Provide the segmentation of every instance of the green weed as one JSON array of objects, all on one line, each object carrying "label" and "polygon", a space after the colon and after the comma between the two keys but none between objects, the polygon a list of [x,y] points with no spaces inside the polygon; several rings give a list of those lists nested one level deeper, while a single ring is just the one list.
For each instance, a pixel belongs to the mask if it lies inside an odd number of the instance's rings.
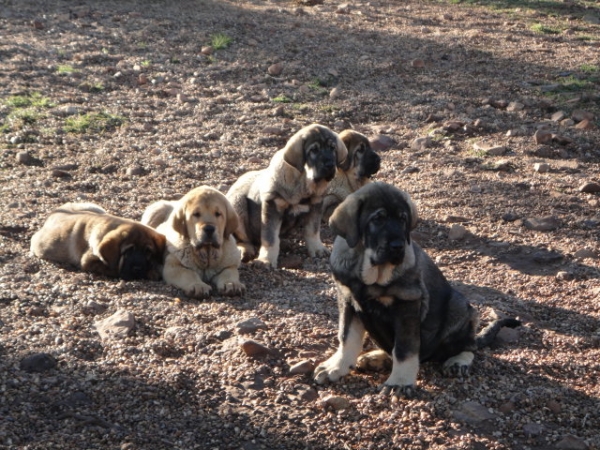
[{"label": "green weed", "polygon": [[211,36],[211,46],[212,46],[214,50],[218,50],[226,48],[232,43],[233,39],[227,35],[223,33],[217,33],[212,35]]},{"label": "green weed", "polygon": [[72,66],[68,65],[59,65],[57,68],[57,73],[60,75],[67,75],[71,74],[75,72],[75,70]]},{"label": "green weed", "polygon": [[82,115],[67,118],[64,130],[71,133],[101,132],[114,130],[125,122],[125,118],[103,112],[98,113],[89,113]]},{"label": "green weed", "polygon": [[273,98],[272,101],[276,103],[290,103],[291,101],[291,99],[284,95],[280,95],[278,96]]},{"label": "green weed", "polygon": [[561,30],[559,28],[555,27],[550,27],[540,23],[536,23],[536,24],[531,25],[530,29],[535,32],[537,33],[548,34],[560,34]]}]

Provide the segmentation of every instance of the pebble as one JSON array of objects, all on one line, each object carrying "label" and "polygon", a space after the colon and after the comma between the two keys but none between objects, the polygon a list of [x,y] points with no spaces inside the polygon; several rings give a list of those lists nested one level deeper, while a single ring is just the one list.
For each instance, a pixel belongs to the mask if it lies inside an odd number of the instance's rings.
[{"label": "pebble", "polygon": [[35,373],[44,372],[54,368],[57,366],[57,362],[55,358],[51,355],[47,353],[37,353],[28,356],[22,359],[20,363],[20,369],[26,372],[31,373]]},{"label": "pebble", "polygon": [[496,415],[490,412],[487,408],[480,404],[476,402],[472,401],[468,401],[463,403],[458,410],[453,411],[453,415],[455,419],[464,421],[471,425],[476,425],[483,421],[488,420],[494,419]]},{"label": "pebble", "polygon": [[346,398],[338,396],[331,395],[323,398],[323,403],[325,407],[329,407],[337,411],[349,408],[351,404],[349,400]]},{"label": "pebble", "polygon": [[519,218],[519,216],[513,213],[509,213],[511,212],[503,214],[502,219],[503,220],[507,222],[513,222]]},{"label": "pebble", "polygon": [[525,107],[526,106],[522,103],[518,102],[511,102],[507,105],[506,109],[507,111],[512,112],[520,111],[524,109]]},{"label": "pebble", "polygon": [[556,449],[567,450],[588,450],[589,447],[584,441],[577,437],[569,435],[567,435],[560,440],[556,445]]},{"label": "pebble", "polygon": [[571,119],[569,118],[567,118],[560,121],[560,125],[563,127],[569,127],[573,126],[575,122]]},{"label": "pebble", "polygon": [[379,134],[369,140],[369,142],[373,150],[377,152],[386,151],[395,146],[398,143],[394,139],[386,135]]},{"label": "pebble", "polygon": [[558,111],[552,114],[551,119],[552,121],[559,122],[564,119],[566,115],[564,111],[560,110],[562,111]]},{"label": "pebble", "polygon": [[203,46],[200,51],[201,54],[208,56],[212,55],[214,52],[214,48],[211,46]]},{"label": "pebble", "polygon": [[442,221],[448,223],[462,223],[467,222],[470,220],[465,217],[452,215],[447,215],[443,217]]},{"label": "pebble", "polygon": [[126,170],[126,174],[129,176],[138,176],[143,174],[144,173],[144,169],[140,166],[139,166],[135,165],[137,166],[132,166],[127,168]]},{"label": "pebble", "polygon": [[559,281],[568,281],[573,279],[575,277],[574,276],[571,272],[563,271],[558,271],[555,277]]},{"label": "pebble", "polygon": [[506,327],[502,327],[497,335],[497,339],[502,342],[507,343],[514,343],[519,340],[520,332],[519,330]]},{"label": "pebble", "polygon": [[307,360],[303,360],[291,366],[289,370],[289,373],[293,375],[298,374],[304,374],[311,373],[314,369],[314,365],[311,361]]},{"label": "pebble", "polygon": [[97,302],[93,300],[90,300],[83,306],[82,310],[85,314],[94,315],[101,314],[105,312],[107,308],[107,306],[103,304]]},{"label": "pebble", "polygon": [[121,309],[108,318],[95,322],[94,325],[102,340],[122,339],[128,336],[128,335],[135,326],[135,320],[134,316],[131,312]]},{"label": "pebble", "polygon": [[552,399],[548,401],[546,405],[547,406],[549,410],[555,414],[559,414],[561,412],[562,408],[561,404],[557,401],[553,399]]},{"label": "pebble", "polygon": [[534,171],[540,173],[546,173],[550,171],[550,165],[546,163],[535,163],[534,166]]},{"label": "pebble", "polygon": [[410,147],[413,150],[423,150],[427,148],[431,147],[433,141],[432,141],[431,137],[427,136],[425,137],[420,137],[416,138],[411,142]]},{"label": "pebble", "polygon": [[269,74],[273,76],[277,76],[281,74],[283,72],[284,66],[282,63],[276,63],[269,66],[267,70]]},{"label": "pebble", "polygon": [[539,231],[551,231],[555,230],[559,228],[560,224],[559,220],[554,216],[548,216],[546,217],[540,217],[528,218],[523,221],[524,226],[530,230]]},{"label": "pebble", "polygon": [[589,181],[591,182],[586,182],[583,184],[578,188],[579,192],[586,193],[595,193],[600,192],[600,183],[593,182]]},{"label": "pebble", "polygon": [[418,68],[418,69],[426,67],[425,66],[425,62],[421,59],[415,59],[411,61],[411,66],[414,68]]},{"label": "pebble", "polygon": [[253,317],[248,319],[247,319],[236,324],[237,332],[240,334],[248,334],[253,333],[260,329],[266,329],[267,325],[258,317]]},{"label": "pebble", "polygon": [[21,151],[16,154],[16,159],[18,163],[29,166],[37,165],[40,160],[37,160],[39,159],[33,157],[29,152],[25,151]]},{"label": "pebble", "polygon": [[534,139],[536,144],[546,144],[551,142],[552,140],[552,134],[550,131],[542,129],[538,129],[534,135]]},{"label": "pebble", "polygon": [[591,130],[595,128],[594,124],[590,120],[586,119],[584,119],[576,125],[575,126],[576,129],[587,130]]},{"label": "pebble", "polygon": [[71,178],[72,176],[70,173],[64,170],[57,169],[53,169],[51,172],[51,176],[57,178]]},{"label": "pebble", "polygon": [[584,120],[592,121],[594,118],[594,114],[591,112],[579,109],[575,110],[574,110],[570,117],[576,122],[580,122]]},{"label": "pebble", "polygon": [[287,132],[284,128],[276,126],[267,126],[262,129],[262,134],[275,135],[280,136],[285,134]]},{"label": "pebble", "polygon": [[245,340],[240,345],[243,351],[247,356],[254,357],[258,357],[266,355],[271,353],[271,350],[267,347],[253,340]]},{"label": "pebble", "polygon": [[508,414],[514,411],[515,409],[515,405],[514,403],[509,401],[510,402],[503,403],[503,404],[499,406],[498,410],[504,414]]},{"label": "pebble", "polygon": [[528,423],[523,426],[523,432],[526,437],[533,437],[541,435],[544,431],[544,426],[540,424],[536,423]]},{"label": "pebble", "polygon": [[450,229],[448,236],[449,241],[450,240],[460,240],[464,238],[467,233],[467,229],[463,226],[459,224],[453,224]]},{"label": "pebble", "polygon": [[335,87],[330,91],[329,96],[331,100],[339,98],[341,94],[341,89],[340,91],[339,87]]},{"label": "pebble", "polygon": [[587,248],[583,248],[576,251],[573,256],[578,259],[585,259],[589,258],[591,259],[595,259],[599,256],[592,250]]}]

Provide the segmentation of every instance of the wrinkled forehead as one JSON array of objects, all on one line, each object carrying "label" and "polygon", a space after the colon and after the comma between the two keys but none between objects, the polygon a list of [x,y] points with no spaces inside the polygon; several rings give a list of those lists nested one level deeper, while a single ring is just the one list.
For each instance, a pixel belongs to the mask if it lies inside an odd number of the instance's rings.
[{"label": "wrinkled forehead", "polygon": [[335,149],[336,145],[336,139],[334,135],[330,130],[323,128],[318,127],[312,129],[305,135],[304,140],[304,149],[307,150],[314,146]]},{"label": "wrinkled forehead", "polygon": [[384,195],[384,196],[372,198],[373,196],[365,201],[363,211],[361,215],[361,219],[366,222],[367,222],[378,216],[384,216],[388,218],[404,221],[410,223],[411,219],[410,214],[410,208],[407,202],[402,197]]},{"label": "wrinkled forehead", "polygon": [[209,193],[201,196],[188,204],[187,209],[189,213],[214,214],[218,212],[224,214],[226,209],[221,198],[218,197],[211,193]]}]

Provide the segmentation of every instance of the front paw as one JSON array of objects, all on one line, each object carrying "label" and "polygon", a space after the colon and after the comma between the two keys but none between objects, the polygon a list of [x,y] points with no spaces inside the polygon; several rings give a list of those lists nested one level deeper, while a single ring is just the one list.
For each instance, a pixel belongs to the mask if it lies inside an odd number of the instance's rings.
[{"label": "front paw", "polygon": [[276,269],[277,267],[278,252],[271,247],[269,248],[261,247],[259,254],[256,260],[257,262]]},{"label": "front paw", "polygon": [[184,291],[187,296],[195,298],[200,298],[200,299],[209,297],[212,289],[210,285],[202,282],[198,282],[200,283],[195,283],[187,287]]},{"label": "front paw", "polygon": [[392,396],[406,398],[415,398],[417,391],[415,384],[405,385],[396,385],[390,384],[389,385],[387,381],[378,388],[382,396]]},{"label": "front paw", "polygon": [[239,243],[238,246],[241,252],[241,258],[242,262],[246,263],[256,258],[256,252],[255,247],[251,244]]},{"label": "front paw", "polygon": [[316,257],[320,258],[329,256],[330,252],[329,249],[319,242],[308,246],[308,252],[311,257]]},{"label": "front paw", "polygon": [[343,359],[336,353],[330,358],[319,365],[317,367],[314,371],[314,380],[319,384],[324,384],[327,380],[335,382],[350,372],[351,366],[343,361]]},{"label": "front paw", "polygon": [[218,292],[223,295],[230,296],[239,296],[244,294],[246,290],[245,285],[239,282],[226,282],[223,286],[219,287]]},{"label": "front paw", "polygon": [[473,352],[465,351],[455,356],[450,358],[444,362],[442,369],[442,373],[446,376],[451,377],[460,377],[467,376],[469,373],[470,367],[474,358]]}]

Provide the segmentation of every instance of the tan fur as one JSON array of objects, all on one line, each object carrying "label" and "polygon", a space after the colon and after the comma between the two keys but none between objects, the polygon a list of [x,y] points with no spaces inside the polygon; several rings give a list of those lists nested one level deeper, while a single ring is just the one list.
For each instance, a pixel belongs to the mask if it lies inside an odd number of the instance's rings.
[{"label": "tan fur", "polygon": [[[105,210],[99,206],[91,203],[67,203],[51,213],[41,229],[33,235],[31,242],[31,251],[35,256],[56,262],[69,264],[81,269],[111,277],[119,277],[122,262],[121,258],[124,251],[134,246],[148,251],[148,257],[153,258],[158,266],[162,259],[166,241],[164,236],[151,228],[135,221],[107,214]],[[148,273],[150,279],[160,279],[160,274],[158,269]]]},{"label": "tan fur", "polygon": [[[183,290],[188,296],[201,298],[209,296],[213,285],[219,294],[230,295],[239,295],[245,292],[245,287],[239,280],[238,268],[241,261],[241,257],[232,234],[239,224],[238,216],[225,196],[217,190],[203,185],[192,190],[178,201],[159,201],[149,206],[144,213],[141,221],[154,224],[159,232],[164,233],[167,239],[167,249],[163,272],[163,277],[166,282]],[[210,228],[214,228],[213,234],[206,231]]]}]

